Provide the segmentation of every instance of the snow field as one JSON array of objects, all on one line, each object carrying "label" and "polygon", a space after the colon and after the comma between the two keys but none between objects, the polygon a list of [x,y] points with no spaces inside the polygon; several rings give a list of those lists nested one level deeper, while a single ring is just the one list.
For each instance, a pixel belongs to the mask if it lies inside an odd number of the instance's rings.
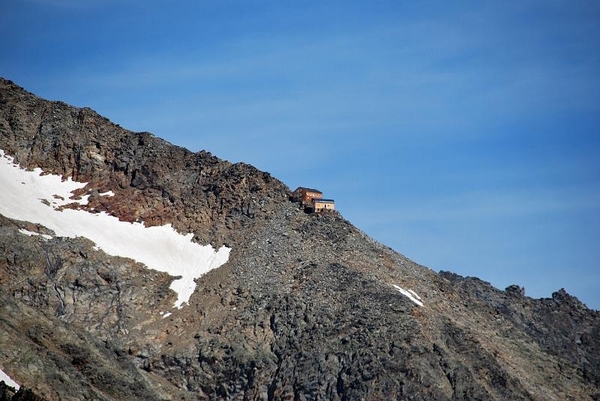
[{"label": "snow field", "polygon": [[[173,281],[170,287],[179,295],[173,307],[181,308],[189,299],[195,289],[195,279],[227,262],[231,249],[223,246],[217,251],[211,245],[202,246],[192,242],[193,234],[182,235],[176,232],[170,224],[158,227],[146,227],[141,223],[133,223],[123,222],[105,213],[91,213],[81,210],[67,209],[60,211],[58,207],[72,203],[87,204],[87,195],[80,200],[71,199],[73,190],[85,187],[86,183],[75,182],[70,179],[64,180],[58,175],[42,175],[42,170],[38,168],[32,171],[27,171],[14,164],[12,157],[6,155],[0,149],[0,213],[10,218],[41,224],[55,232],[57,236],[74,237],[80,236],[92,240],[101,249],[109,255],[131,258],[144,264],[148,267],[180,278]],[[100,195],[115,196],[111,191]],[[25,230],[20,231],[27,235],[33,234]]]}]

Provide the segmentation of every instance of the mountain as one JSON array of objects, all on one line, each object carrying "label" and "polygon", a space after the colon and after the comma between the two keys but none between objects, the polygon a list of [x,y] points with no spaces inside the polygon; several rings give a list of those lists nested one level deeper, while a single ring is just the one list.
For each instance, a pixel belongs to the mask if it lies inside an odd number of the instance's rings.
[{"label": "mountain", "polygon": [[146,133],[132,133],[89,109],[41,99],[3,78],[0,82],[0,275],[0,375],[0,399],[81,400],[195,400],[199,399],[270,400],[600,400],[600,315],[561,289],[547,299],[530,299],[517,284],[502,291],[483,281],[446,272],[437,273],[372,240],[337,213],[307,214],[290,200],[291,189],[267,173],[243,163],[232,164],[203,151],[194,153]]}]

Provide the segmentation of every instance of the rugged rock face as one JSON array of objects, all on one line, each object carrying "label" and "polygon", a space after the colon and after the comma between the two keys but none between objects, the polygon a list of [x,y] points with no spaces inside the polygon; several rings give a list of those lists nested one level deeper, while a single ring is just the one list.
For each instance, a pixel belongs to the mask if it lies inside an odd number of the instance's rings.
[{"label": "rugged rock face", "polygon": [[[550,299],[536,300],[526,297],[517,285],[501,291],[482,281],[443,272],[438,274],[371,240],[338,214],[308,215],[288,200],[289,188],[269,175],[245,164],[230,164],[205,152],[193,153],[145,133],[131,133],[88,109],[39,99],[11,82],[0,79],[0,148],[23,166],[89,183],[79,194],[91,196],[85,210],[105,211],[125,221],[140,221],[149,226],[170,223],[181,233],[193,233],[195,242],[232,247],[229,262],[198,279],[196,290],[186,307],[172,309],[176,294],[168,287],[174,278],[129,259],[109,256],[85,238],[27,236],[22,230],[52,234],[41,225],[0,217],[0,367],[24,388],[18,393],[0,387],[1,399],[24,399],[21,394],[48,400],[79,399],[120,400],[148,399],[347,400],[362,399],[467,400],[600,400],[600,315],[561,290]],[[423,301],[422,308],[398,291],[394,285],[413,290]],[[111,190],[113,197],[97,196]]]}]

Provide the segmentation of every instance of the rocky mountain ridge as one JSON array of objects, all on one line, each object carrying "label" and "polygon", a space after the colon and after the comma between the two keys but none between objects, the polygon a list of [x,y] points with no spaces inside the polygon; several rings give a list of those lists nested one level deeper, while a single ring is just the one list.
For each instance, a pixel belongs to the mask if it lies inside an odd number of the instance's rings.
[{"label": "rocky mountain ridge", "polygon": [[[89,204],[76,206],[91,213],[107,212],[123,221],[140,221],[149,226],[169,224],[201,244],[226,245],[232,249],[228,263],[198,279],[196,290],[183,309],[172,309],[176,294],[168,287],[174,278],[129,259],[107,255],[88,239],[58,237],[41,225],[0,216],[0,347],[0,368],[41,399],[186,399],[270,399],[555,400],[600,400],[600,315],[561,290],[550,299],[536,300],[526,297],[517,285],[501,291],[482,281],[444,272],[437,274],[372,240],[338,214],[307,215],[290,201],[287,185],[247,164],[225,162],[207,152],[192,153],[149,134],[128,132],[89,109],[41,99],[6,80],[0,80],[0,148],[24,168],[36,168],[89,184],[75,195],[89,195]],[[413,291],[424,301],[421,308],[393,286]],[[23,230],[50,236],[26,235]],[[99,196],[111,190],[114,196]]]}]

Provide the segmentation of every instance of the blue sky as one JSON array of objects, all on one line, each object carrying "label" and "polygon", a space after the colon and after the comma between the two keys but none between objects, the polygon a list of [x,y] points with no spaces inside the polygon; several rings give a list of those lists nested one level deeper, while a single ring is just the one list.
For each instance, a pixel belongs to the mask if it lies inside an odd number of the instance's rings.
[{"label": "blue sky", "polygon": [[0,16],[0,74],[42,97],[90,107],[128,129],[150,132],[193,151],[204,149],[232,162],[245,161],[271,173],[292,188],[302,185],[318,188],[335,201],[342,214],[367,234],[433,270],[449,270],[488,281],[500,288],[519,283],[531,297],[548,297],[562,286],[592,308],[600,309],[600,1],[418,1],[315,1],[297,2],[269,1],[13,0],[2,4]]}]

